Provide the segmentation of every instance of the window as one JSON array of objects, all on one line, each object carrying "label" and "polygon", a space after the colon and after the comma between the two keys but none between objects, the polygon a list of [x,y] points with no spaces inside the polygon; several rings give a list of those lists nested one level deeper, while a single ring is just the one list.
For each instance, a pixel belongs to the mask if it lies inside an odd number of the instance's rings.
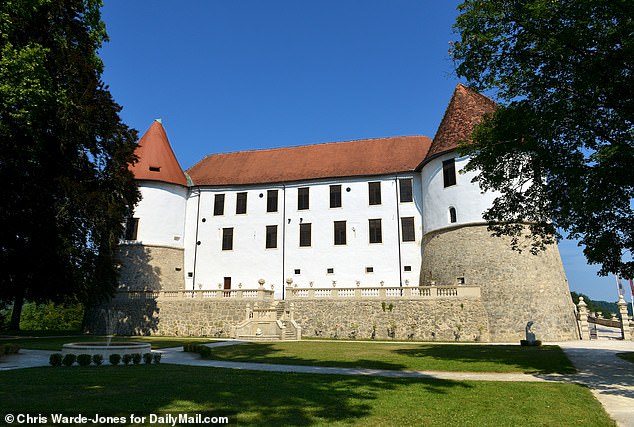
[{"label": "window", "polygon": [[369,219],[369,243],[382,243],[382,236],[381,219]]},{"label": "window", "polygon": [[160,169],[162,169],[158,166],[149,166],[149,170],[152,172],[160,172]]},{"label": "window", "polygon": [[456,223],[457,221],[457,217],[456,210],[454,207],[450,207],[449,210],[449,219],[450,223]]},{"label": "window", "polygon": [[232,250],[233,248],[233,228],[223,228],[222,249],[223,250]]},{"label": "window", "polygon": [[455,159],[451,159],[449,160],[443,161],[443,174],[444,186],[445,188],[451,186],[456,185],[455,161]]},{"label": "window", "polygon": [[241,193],[237,193],[236,206],[236,214],[246,214],[247,208],[247,192],[239,192]]},{"label": "window", "polygon": [[412,179],[399,179],[400,202],[412,202],[413,200],[412,183]]},{"label": "window", "polygon": [[415,241],[415,236],[414,217],[401,217],[402,239],[403,242],[410,242]]},{"label": "window", "polygon": [[137,240],[137,236],[138,228],[139,218],[129,218],[126,224],[125,233],[125,240]]},{"label": "window", "polygon": [[272,248],[277,248],[277,225],[272,225],[270,226],[266,226],[266,247],[267,249]]},{"label": "window", "polygon": [[369,204],[372,205],[380,205],[381,203],[381,183],[379,182],[369,182]]},{"label": "window", "polygon": [[305,210],[309,209],[309,188],[307,187],[301,187],[303,188],[298,188],[298,210]]},{"label": "window", "polygon": [[294,274],[298,275],[301,274],[301,269],[294,269]]},{"label": "window", "polygon": [[277,212],[278,210],[278,190],[267,190],[267,212]]},{"label": "window", "polygon": [[345,245],[346,243],[346,221],[335,221],[334,224],[334,244],[337,245]]},{"label": "window", "polygon": [[300,241],[299,243],[300,247],[307,247],[311,246],[311,225],[310,223],[306,223],[304,224],[300,224]]},{"label": "window", "polygon": [[223,194],[216,194],[214,200],[214,216],[224,215],[224,207],[225,195]]},{"label": "window", "polygon": [[330,188],[330,208],[337,208],[342,206],[341,189],[341,185],[331,185]]},{"label": "window", "polygon": [[372,273],[374,271],[373,268],[374,267],[366,267],[366,273]]},{"label": "window", "polygon": [[327,274],[334,274],[334,268],[327,268]]},{"label": "window", "polygon": [[410,266],[404,266],[404,271],[409,272],[413,271],[412,270],[412,267]]}]

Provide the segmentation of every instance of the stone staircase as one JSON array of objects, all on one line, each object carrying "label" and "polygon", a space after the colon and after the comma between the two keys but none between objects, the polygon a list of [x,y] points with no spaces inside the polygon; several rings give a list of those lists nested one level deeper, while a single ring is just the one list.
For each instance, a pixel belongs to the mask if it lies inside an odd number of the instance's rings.
[{"label": "stone staircase", "polygon": [[285,301],[275,301],[272,303],[261,306],[256,302],[253,307],[247,304],[247,312],[246,319],[233,328],[232,332],[232,336],[237,339],[252,340],[301,340],[301,328],[293,319],[293,303],[288,303]]}]

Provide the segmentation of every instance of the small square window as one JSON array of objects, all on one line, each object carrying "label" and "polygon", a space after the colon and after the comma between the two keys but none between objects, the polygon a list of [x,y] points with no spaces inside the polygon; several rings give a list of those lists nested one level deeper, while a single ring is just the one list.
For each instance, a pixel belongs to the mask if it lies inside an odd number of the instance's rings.
[{"label": "small square window", "polygon": [[334,268],[327,268],[327,274],[334,274]]},{"label": "small square window", "polygon": [[302,272],[301,271],[300,269],[294,269],[294,274],[298,275]]},{"label": "small square window", "polygon": [[370,273],[374,272],[373,267],[366,267],[366,273]]},{"label": "small square window", "polygon": [[408,272],[412,270],[412,267],[410,266],[404,266],[404,271],[407,271]]}]

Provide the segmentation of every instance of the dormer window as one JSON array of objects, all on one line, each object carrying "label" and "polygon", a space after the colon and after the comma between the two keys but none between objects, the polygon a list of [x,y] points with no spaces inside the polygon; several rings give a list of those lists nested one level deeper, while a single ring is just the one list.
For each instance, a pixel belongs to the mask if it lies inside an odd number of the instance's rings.
[{"label": "dormer window", "polygon": [[149,166],[149,170],[152,172],[160,172],[160,169],[162,169],[158,166]]}]

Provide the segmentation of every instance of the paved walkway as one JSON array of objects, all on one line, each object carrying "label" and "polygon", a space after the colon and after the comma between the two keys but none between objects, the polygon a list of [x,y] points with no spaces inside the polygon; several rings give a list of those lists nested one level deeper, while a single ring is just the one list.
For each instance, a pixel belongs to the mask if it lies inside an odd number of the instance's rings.
[{"label": "paved walkway", "polygon": [[[559,381],[572,382],[587,385],[602,404],[610,416],[622,427],[634,427],[634,365],[616,356],[619,352],[634,351],[634,341],[608,340],[595,340],[552,343],[562,348],[580,372],[572,375],[535,375],[516,373],[484,373],[425,371],[399,371],[372,369],[324,367],[202,360],[197,354],[184,352],[182,347],[163,349],[159,351],[163,354],[162,363],[275,372],[291,372],[315,374],[362,375],[398,378],[423,378],[452,380],[519,381],[539,382],[550,381]],[[8,356],[0,362],[0,371],[5,370],[41,366],[48,366],[48,358],[52,351],[30,350],[21,350],[20,354]],[[241,344],[243,342],[230,340],[206,345],[211,347]]]}]

